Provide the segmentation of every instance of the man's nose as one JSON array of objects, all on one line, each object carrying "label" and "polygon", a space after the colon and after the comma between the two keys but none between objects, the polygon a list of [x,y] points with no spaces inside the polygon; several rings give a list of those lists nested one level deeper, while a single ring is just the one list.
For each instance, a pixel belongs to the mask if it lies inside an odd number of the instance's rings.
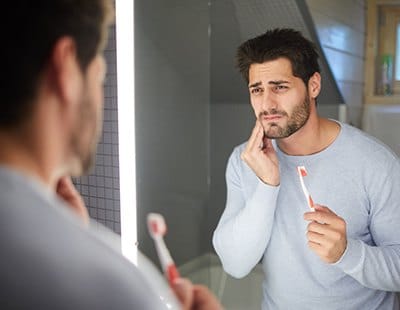
[{"label": "man's nose", "polygon": [[277,102],[276,97],[273,93],[265,91],[264,94],[263,99],[262,97],[261,108],[262,110],[268,112],[272,110],[276,110],[277,106]]}]

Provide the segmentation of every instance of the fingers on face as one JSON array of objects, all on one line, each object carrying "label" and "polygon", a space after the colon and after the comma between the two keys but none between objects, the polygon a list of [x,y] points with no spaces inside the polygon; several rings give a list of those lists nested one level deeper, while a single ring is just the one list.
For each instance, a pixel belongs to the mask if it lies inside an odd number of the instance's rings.
[{"label": "fingers on face", "polygon": [[251,135],[248,143],[248,147],[252,149],[254,148],[258,148],[262,142],[263,134],[264,134],[262,125],[261,124],[259,121],[257,121]]},{"label": "fingers on face", "polygon": [[268,137],[264,135],[262,141],[263,139],[264,146],[267,147],[271,147],[272,149],[272,140],[268,138]]},{"label": "fingers on face", "polygon": [[63,176],[65,177],[60,178],[57,183],[56,186],[56,191],[59,192],[69,192],[75,189],[74,185],[73,185],[71,177],[67,176]]},{"label": "fingers on face", "polygon": [[251,155],[249,154],[253,154],[262,150],[263,142],[263,137],[264,133],[262,125],[257,121],[255,126],[249,139],[245,149],[243,153],[241,155],[241,159],[247,162],[249,160],[250,160]]}]

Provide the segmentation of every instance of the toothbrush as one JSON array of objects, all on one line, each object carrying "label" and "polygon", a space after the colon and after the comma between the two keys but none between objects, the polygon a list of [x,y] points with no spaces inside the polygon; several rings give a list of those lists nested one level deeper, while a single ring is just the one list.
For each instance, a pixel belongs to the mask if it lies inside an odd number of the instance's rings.
[{"label": "toothbrush", "polygon": [[308,205],[313,212],[314,210],[314,203],[304,183],[304,177],[307,176],[307,172],[305,167],[303,166],[297,166],[297,169],[301,184],[303,192],[307,201]]},{"label": "toothbrush", "polygon": [[176,278],[179,278],[180,276],[175,264],[165,244],[163,237],[166,234],[167,228],[165,221],[162,215],[157,213],[149,213],[147,217],[147,223],[149,232],[155,243],[157,253],[164,273],[170,285],[172,285]]}]

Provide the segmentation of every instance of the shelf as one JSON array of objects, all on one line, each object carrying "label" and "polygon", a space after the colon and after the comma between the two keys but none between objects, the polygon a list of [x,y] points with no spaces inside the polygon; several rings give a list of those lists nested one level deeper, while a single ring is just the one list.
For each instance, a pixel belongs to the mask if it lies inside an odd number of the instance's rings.
[{"label": "shelf", "polygon": [[381,96],[375,95],[377,96],[366,96],[365,99],[365,103],[368,104],[400,104],[400,95],[398,94],[394,94],[396,95]]}]

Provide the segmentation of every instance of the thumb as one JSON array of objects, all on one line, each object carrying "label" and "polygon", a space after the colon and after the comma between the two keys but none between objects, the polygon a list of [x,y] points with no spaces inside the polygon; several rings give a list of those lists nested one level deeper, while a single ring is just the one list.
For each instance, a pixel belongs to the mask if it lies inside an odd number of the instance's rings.
[{"label": "thumb", "polygon": [[313,206],[315,210],[319,211],[328,212],[332,212],[328,207],[318,204],[314,204],[314,206]]},{"label": "thumb", "polygon": [[313,207],[314,207],[315,210],[318,210],[323,211],[324,209],[324,207],[322,205],[314,203]]}]

